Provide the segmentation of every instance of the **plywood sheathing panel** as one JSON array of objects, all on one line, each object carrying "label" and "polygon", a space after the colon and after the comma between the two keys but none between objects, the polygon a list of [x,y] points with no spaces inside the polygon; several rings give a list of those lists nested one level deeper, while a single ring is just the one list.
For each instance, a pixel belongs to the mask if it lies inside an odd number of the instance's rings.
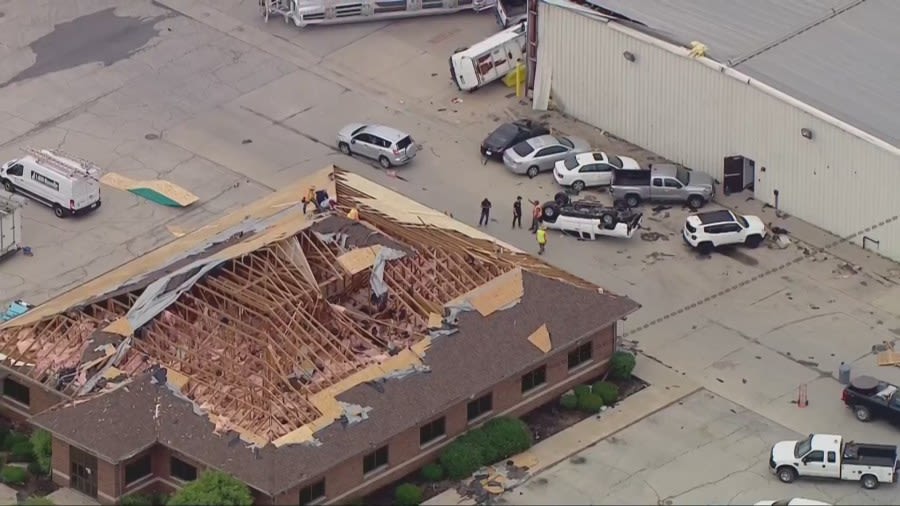
[{"label": "plywood sheathing panel", "polygon": [[311,441],[314,433],[325,428],[341,416],[342,411],[336,397],[342,393],[358,385],[371,381],[383,378],[393,373],[411,369],[422,365],[422,361],[416,353],[408,348],[388,358],[381,363],[371,365],[359,371],[331,386],[311,396],[309,400],[322,414],[318,419],[275,440],[273,444],[278,447],[288,444],[295,444]]},{"label": "plywood sheathing panel", "polygon": [[132,335],[134,331],[129,321],[124,316],[114,321],[101,330],[105,332],[122,336],[123,337],[127,337]]},{"label": "plywood sheathing panel", "polygon": [[514,252],[522,252],[517,247],[501,241],[477,229],[467,225],[437,210],[432,209],[420,203],[382,186],[357,174],[349,172],[342,172],[341,177],[346,184],[371,197],[357,199],[359,203],[379,212],[401,224],[424,226],[432,226],[446,230],[453,230],[472,238],[480,239],[492,242]]},{"label": "plywood sheathing panel", "polygon": [[214,237],[246,220],[261,219],[270,217],[297,203],[299,196],[304,195],[311,184],[320,189],[326,189],[332,196],[336,195],[334,180],[334,166],[329,166],[314,173],[222,218],[214,223],[194,231],[113,270],[56,297],[20,316],[1,325],[0,329],[25,326],[83,304],[87,301],[111,292],[126,284],[137,276],[160,270],[185,251],[198,248]]},{"label": "plywood sheathing panel", "polygon": [[551,351],[552,345],[550,334],[546,324],[543,324],[528,337],[528,341],[531,343],[545,354]]},{"label": "plywood sheathing panel", "polygon": [[337,262],[351,275],[361,272],[368,268],[372,267],[378,254],[382,248],[379,244],[365,247],[354,249],[337,257]]},{"label": "plywood sheathing panel", "polygon": [[877,364],[881,366],[900,365],[900,352],[890,351],[891,350],[878,353],[877,358]]},{"label": "plywood sheathing panel", "polygon": [[189,377],[173,369],[167,369],[167,383],[172,386],[181,391],[187,385],[189,381]]},{"label": "plywood sheathing panel", "polygon": [[524,288],[521,268],[516,268],[503,274],[483,285],[447,303],[446,306],[450,307],[467,302],[485,318],[496,311],[514,305],[524,297]]},{"label": "plywood sheathing panel", "polygon": [[433,312],[428,314],[427,329],[440,329],[443,325],[443,317],[437,313]]}]

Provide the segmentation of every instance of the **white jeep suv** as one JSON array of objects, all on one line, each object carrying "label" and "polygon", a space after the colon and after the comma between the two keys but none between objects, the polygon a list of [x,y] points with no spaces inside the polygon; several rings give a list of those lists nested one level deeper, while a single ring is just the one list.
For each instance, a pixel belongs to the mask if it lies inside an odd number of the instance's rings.
[{"label": "white jeep suv", "polygon": [[697,249],[703,254],[710,254],[714,248],[725,245],[744,244],[752,248],[759,246],[763,241],[766,235],[766,226],[757,216],[743,215],[738,215],[729,210],[719,210],[688,215],[683,230],[684,241],[690,246]]}]

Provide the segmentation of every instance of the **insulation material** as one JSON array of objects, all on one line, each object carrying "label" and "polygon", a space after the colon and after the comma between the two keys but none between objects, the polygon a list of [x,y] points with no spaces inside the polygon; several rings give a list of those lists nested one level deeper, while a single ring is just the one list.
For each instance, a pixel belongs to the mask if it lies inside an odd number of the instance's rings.
[{"label": "insulation material", "polygon": [[376,245],[354,249],[337,257],[337,262],[351,275],[361,272],[373,266],[378,255],[382,248],[380,245]]},{"label": "insulation material", "polygon": [[111,172],[100,177],[100,182],[108,186],[121,190],[130,192],[159,204],[171,207],[187,207],[200,199],[187,190],[170,182],[162,180],[139,181]]},{"label": "insulation material", "polygon": [[[224,260],[213,259],[195,262],[155,281],[146,287],[125,316],[132,328],[139,328],[145,324],[172,304],[184,293],[188,290],[208,272],[221,264]],[[171,280],[176,277],[188,274],[192,274],[174,289],[168,289]]]},{"label": "insulation material", "polygon": [[387,261],[403,258],[406,254],[401,251],[386,247],[382,247],[378,252],[375,258],[370,280],[371,287],[374,294],[379,297],[385,295],[388,291],[388,286],[384,281],[384,270]]},{"label": "insulation material", "polygon": [[550,335],[546,324],[543,324],[527,338],[529,342],[530,342],[542,352],[546,354],[552,350],[552,344]]},{"label": "insulation material", "polygon": [[447,306],[459,306],[464,300],[482,315],[486,317],[496,311],[511,307],[519,302],[524,295],[524,288],[521,268],[516,268],[461,296],[448,303]]}]

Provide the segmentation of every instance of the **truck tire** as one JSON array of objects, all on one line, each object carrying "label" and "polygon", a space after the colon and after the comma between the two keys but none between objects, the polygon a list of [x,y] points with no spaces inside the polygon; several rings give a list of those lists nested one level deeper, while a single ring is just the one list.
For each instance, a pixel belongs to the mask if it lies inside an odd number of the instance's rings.
[{"label": "truck tire", "polygon": [[697,209],[701,208],[705,204],[705,200],[702,196],[698,195],[692,195],[688,197],[687,202],[688,206],[693,209]]},{"label": "truck tire", "polygon": [[641,202],[640,196],[634,194],[630,194],[625,196],[625,204],[630,208],[634,208],[639,206]]},{"label": "truck tire", "polygon": [[15,191],[15,187],[12,183],[12,182],[6,179],[3,179],[3,188],[9,193],[14,193]]},{"label": "truck tire", "polygon": [[870,490],[878,488],[880,483],[876,476],[870,474],[866,474],[861,477],[861,483],[864,488]]},{"label": "truck tire", "polygon": [[869,422],[872,418],[870,410],[864,406],[858,405],[854,407],[854,413],[857,419],[862,422]]},{"label": "truck tire", "polygon": [[763,238],[759,235],[754,234],[749,236],[745,239],[745,245],[750,248],[757,248],[762,242]]},{"label": "truck tire", "polygon": [[781,482],[785,483],[791,483],[795,481],[797,477],[797,470],[790,466],[783,466],[778,469],[776,474]]},{"label": "truck tire", "polygon": [[557,219],[559,215],[559,206],[554,202],[549,202],[542,205],[542,221],[549,223],[554,223]]},{"label": "truck tire", "polygon": [[613,229],[616,225],[618,220],[616,214],[612,212],[603,212],[600,218],[602,223],[605,228],[609,230]]}]

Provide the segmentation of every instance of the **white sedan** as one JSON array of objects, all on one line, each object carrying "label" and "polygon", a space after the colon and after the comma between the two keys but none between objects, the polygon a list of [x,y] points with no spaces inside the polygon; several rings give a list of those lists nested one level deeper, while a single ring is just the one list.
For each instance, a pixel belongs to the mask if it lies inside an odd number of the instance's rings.
[{"label": "white sedan", "polygon": [[563,160],[556,162],[553,173],[557,183],[563,186],[570,186],[576,191],[580,191],[587,187],[612,185],[613,169],[639,170],[640,166],[634,159],[627,157],[621,157],[597,151],[578,154],[568,157]]}]

